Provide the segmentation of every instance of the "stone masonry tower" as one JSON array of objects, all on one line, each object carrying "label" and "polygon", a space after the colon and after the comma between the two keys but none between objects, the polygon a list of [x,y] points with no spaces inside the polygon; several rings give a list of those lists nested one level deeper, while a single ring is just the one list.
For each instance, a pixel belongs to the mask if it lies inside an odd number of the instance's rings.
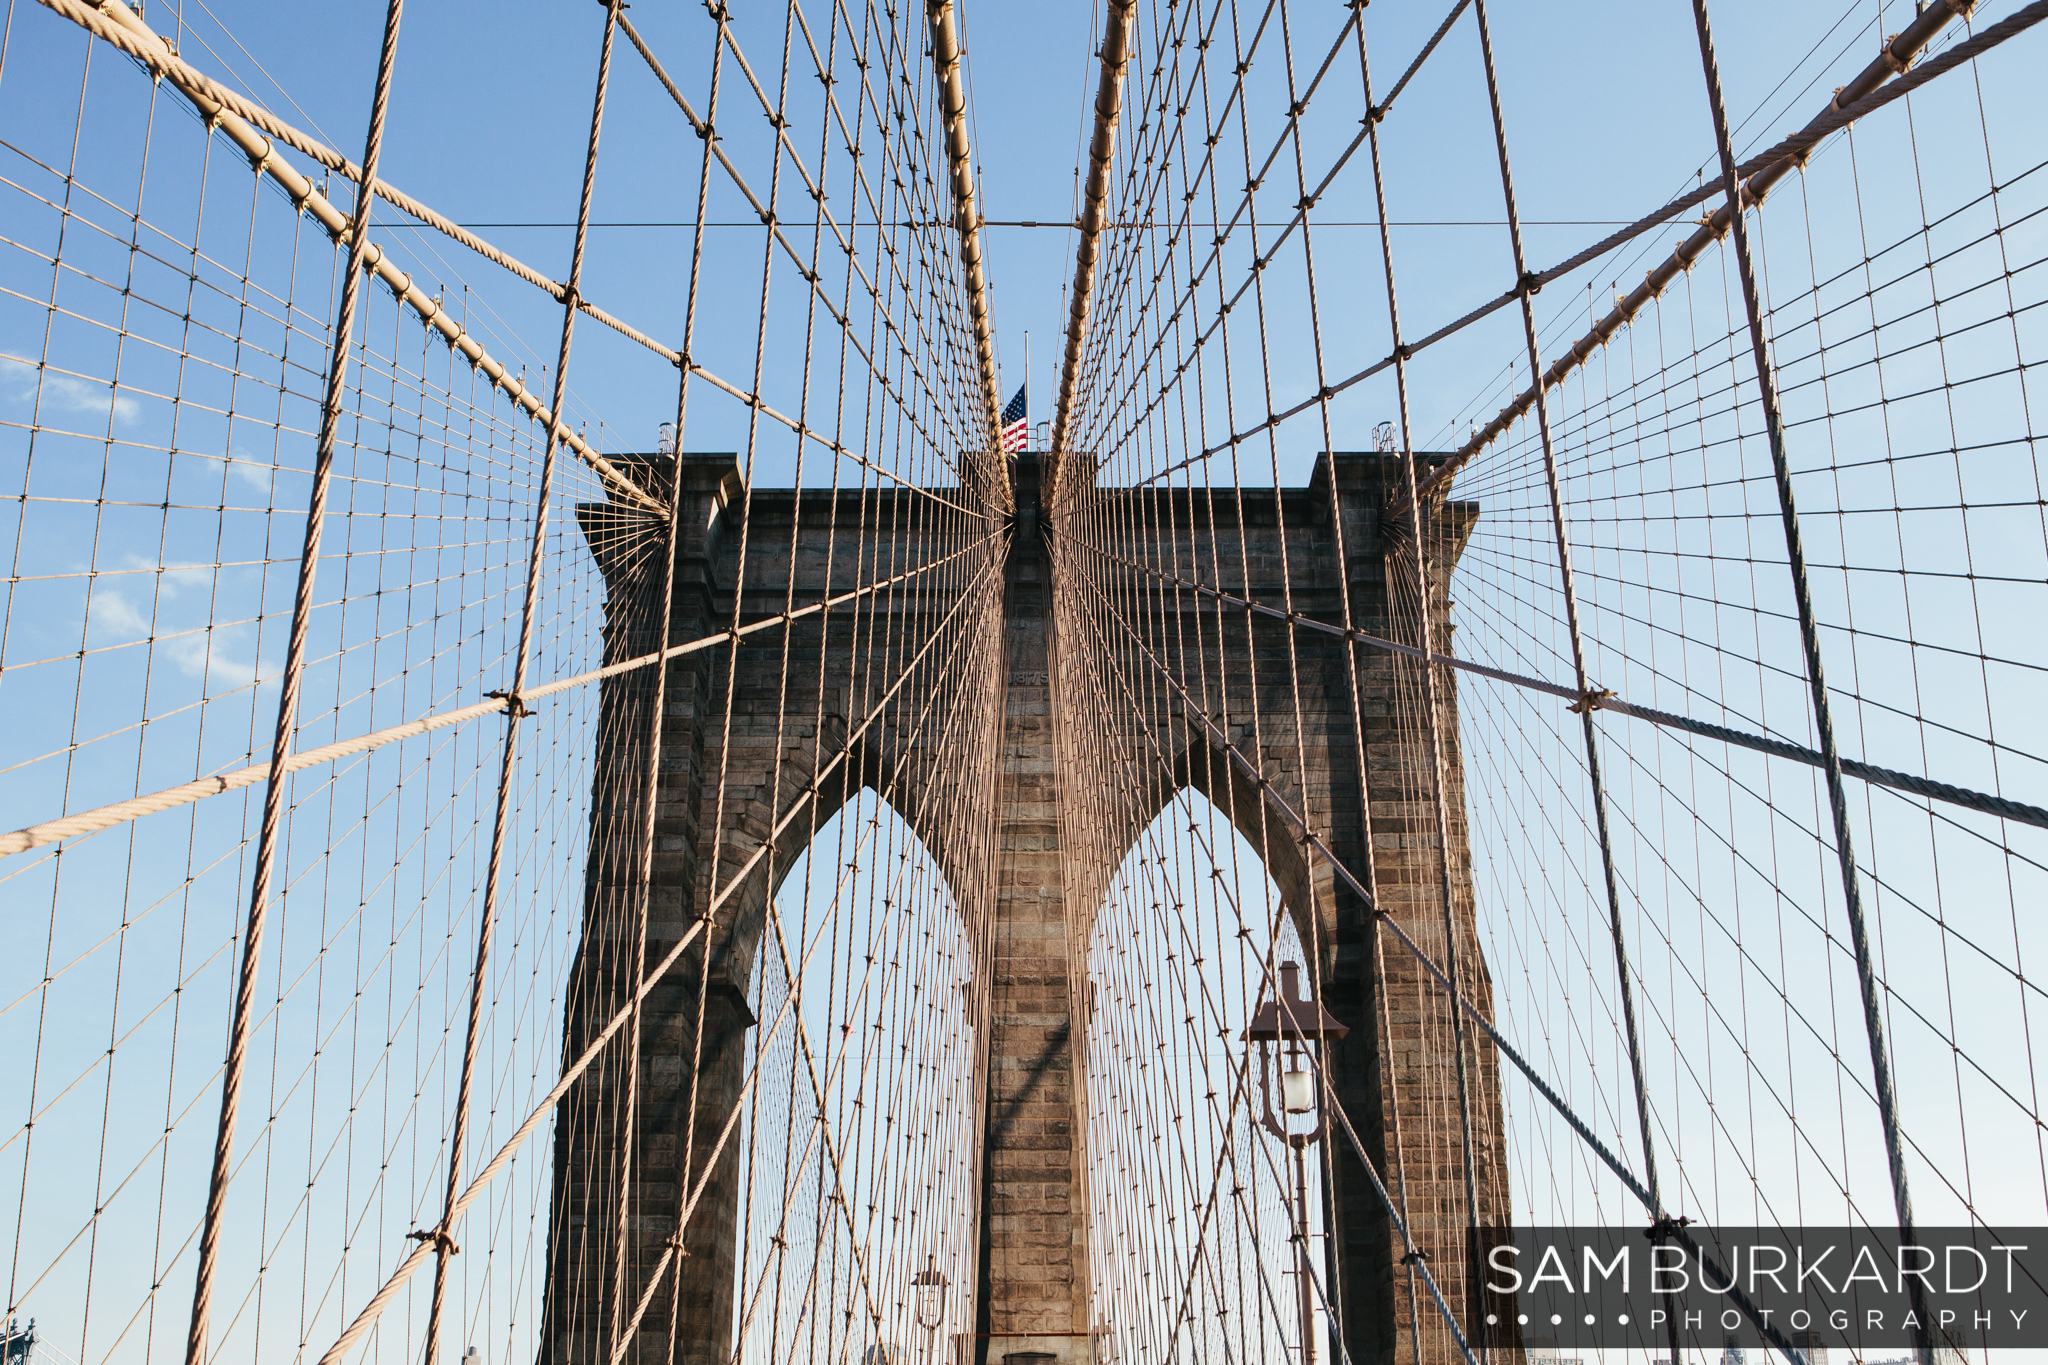
[{"label": "stone masonry tower", "polygon": [[[956,1343],[958,1365],[1093,1365],[1100,1349],[1090,1278],[1083,1025],[1071,1006],[1086,965],[1073,959],[1102,889],[1063,842],[1063,813],[1094,772],[1063,771],[1058,738],[1062,654],[1055,577],[1069,546],[1044,522],[1035,456],[1015,461],[1015,509],[984,646],[951,666],[943,685],[987,688],[992,729],[943,754],[882,730],[848,748],[848,724],[869,702],[832,680],[857,644],[815,618],[786,626],[789,650],[759,649],[703,649],[669,665],[646,963],[662,959],[709,902],[711,860],[722,859],[721,888],[792,803],[815,802],[817,823],[882,774],[978,928],[987,1002],[980,1094],[979,1225],[972,1333]],[[590,1071],[558,1112],[544,1348],[546,1365],[611,1365],[619,1156],[632,1141],[635,1211],[624,1278],[631,1303],[675,1234],[667,1209],[684,1178],[697,1181],[737,1098],[754,1003],[747,998],[773,874],[766,866],[730,896],[707,946],[689,948],[644,1004],[635,1133],[620,1132],[625,1065]],[[1314,813],[1327,843],[1348,868],[1376,867],[1380,909],[1440,960],[1446,948],[1429,764],[1414,717],[1415,664],[1328,636],[1239,618],[1233,633],[1189,628],[1172,667],[1225,680],[1230,744],[1258,756],[1266,791]],[[1329,1057],[1339,1095],[1376,1167],[1403,1190],[1410,1222],[1448,1299],[1461,1302],[1466,1196],[1447,1003],[1405,953],[1375,950],[1373,911],[1295,843],[1268,845],[1267,866],[1316,957],[1314,991],[1351,1032]],[[1347,583],[1356,627],[1404,643],[1419,633],[1396,526],[1383,524],[1399,462],[1378,454],[1340,454],[1320,460],[1308,488],[1098,493],[1128,502],[1126,523],[1179,539],[1225,592],[1277,602],[1284,563],[1297,611],[1336,622]],[[688,455],[643,461],[644,479],[683,482],[670,639],[699,639],[739,620],[762,620],[849,586],[822,565],[865,528],[894,525],[911,495],[870,491],[820,516],[816,494],[743,487],[732,456]],[[633,969],[637,804],[644,775],[646,669],[608,684],[598,734],[584,936],[572,980],[565,1046],[575,1052],[622,999]],[[1414,1319],[1398,1241],[1354,1151],[1338,1140],[1323,1218],[1338,1337],[1358,1365],[1452,1360],[1454,1349],[1427,1304]],[[685,1230],[674,1330],[676,1362],[722,1365],[731,1359],[741,1169],[729,1146]],[[1234,770],[1209,731],[1169,704],[1156,715],[1111,720],[1175,738],[1177,771],[1133,806],[1128,828],[1099,831],[1112,866],[1178,786],[1198,788],[1249,832],[1262,787]],[[581,509],[582,530],[607,577],[610,658],[647,653],[660,585],[643,549],[654,528],[630,508],[600,503]],[[1490,987],[1475,934],[1453,695],[1446,680],[1453,921],[1468,995],[1490,1010]],[[1504,1223],[1507,1208],[1497,1068],[1489,1050],[1472,1048],[1474,1165],[1483,1222]],[[1478,509],[1439,506],[1428,538],[1440,645],[1450,622],[1443,587]],[[919,812],[993,796],[992,848],[970,848]],[[670,1295],[657,1294],[623,1359],[635,1365],[669,1362]],[[907,665],[907,655],[879,661],[880,676],[906,667],[907,689],[941,684]],[[914,641],[933,627],[932,616],[897,620],[889,639]],[[961,792],[966,773],[994,768],[994,793]],[[965,892],[975,866],[994,866],[992,889]],[[936,551],[898,537],[909,565]],[[784,868],[799,850],[777,845],[771,862]],[[1257,710],[1268,719],[1257,735],[1240,718]]]},{"label": "stone masonry tower", "polygon": [[995,1363],[1010,1355],[1043,1353],[1067,1363],[1090,1361],[1091,1316],[1085,1183],[1086,1088],[1075,1064],[1084,1022],[1073,1017],[1069,1003],[1085,970],[1069,959],[1068,910],[1068,862],[1061,844],[1065,779],[1056,756],[1051,684],[1056,643],[1036,459],[1026,456],[1017,462],[1017,516],[1005,572],[1005,702],[998,785],[999,860],[993,942],[983,1208],[984,1281],[980,1289],[977,1332],[984,1334],[977,1359]]}]

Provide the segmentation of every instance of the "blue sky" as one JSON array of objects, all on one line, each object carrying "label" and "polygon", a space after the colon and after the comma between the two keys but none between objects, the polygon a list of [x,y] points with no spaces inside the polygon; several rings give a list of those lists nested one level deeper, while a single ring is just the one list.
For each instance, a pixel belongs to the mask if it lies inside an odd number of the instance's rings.
[{"label": "blue sky", "polygon": [[[566,24],[557,5],[413,5],[404,20],[385,176],[492,241],[558,279],[567,269],[568,229],[494,225],[573,222],[602,15]],[[1712,147],[1688,5],[1595,2],[1561,14],[1531,5],[1496,5],[1491,16],[1531,263],[1546,266],[1693,184]],[[1511,273],[1472,23],[1467,17],[1411,88],[1384,138],[1393,218],[1401,283],[1411,330],[1427,330],[1498,292]],[[1098,7],[1073,0],[963,6],[984,214],[989,220],[1068,220],[1096,77],[1090,55]],[[1753,150],[1804,122],[1876,49],[1878,7],[1724,3],[1714,10],[1739,151]],[[230,18],[243,52],[213,53],[285,114],[358,156],[381,14],[375,6],[253,7]],[[696,144],[637,59],[622,47],[594,204],[597,222],[680,224],[694,195]],[[1022,379],[1025,331],[1033,336],[1035,418],[1046,417],[1057,369],[1073,243],[1065,230],[990,227],[988,252],[1006,397]],[[660,337],[679,333],[685,227],[602,227],[594,235],[584,288]],[[1441,433],[1477,414],[1472,398],[1515,358],[1517,330],[1506,312],[1418,371],[1417,432]],[[572,387],[626,449],[671,415],[655,361],[636,358],[572,373]],[[1380,3],[1368,10],[1368,36],[1383,89],[1443,17],[1434,7]],[[690,93],[704,26],[694,10],[643,5],[630,13]],[[486,264],[461,267],[551,364],[553,306],[539,307]],[[1328,227],[1320,248],[1337,270],[1348,257],[1377,265],[1370,228]],[[742,45],[771,59],[781,39],[776,15],[739,6],[735,21]],[[1365,180],[1357,175],[1319,217],[1338,224],[1372,220]],[[758,259],[758,225],[712,229],[719,260]],[[1365,273],[1357,301],[1332,307],[1378,326],[1384,306]],[[1538,301],[1546,319],[1583,310],[1584,297],[1560,284]],[[1295,27],[1305,34],[1328,30],[1338,6],[1296,6]],[[266,86],[258,67],[289,88],[296,113]],[[173,9],[152,7],[151,20],[166,24]]]},{"label": "blue sky", "polygon": [[[44,375],[43,412],[87,431],[69,444],[44,436],[40,511],[17,548],[63,572],[13,589],[5,761],[33,774],[0,790],[1,827],[242,763],[265,743],[290,575],[248,568],[294,556],[311,424],[303,391],[279,404],[284,435],[250,445],[203,409],[229,402],[234,372],[60,332],[51,363],[74,372]],[[2038,494],[2026,385],[1840,416],[1868,375],[1818,377],[1793,321],[1779,329],[1816,559],[1951,575],[1902,586],[1822,576],[1837,689],[1854,689],[1844,747],[1902,768],[2038,794],[2039,632],[1993,631],[2003,671],[1976,668],[1985,613],[2019,621],[2038,606],[2043,550],[2026,522]],[[1754,423],[1632,408],[1639,374],[1654,396],[1738,382],[1747,353],[1725,345],[1739,312],[1719,253],[1595,370],[1559,392],[1602,680],[1647,701],[1805,739],[1808,733]],[[1695,1139],[1696,1189],[1798,1200],[1815,1168],[1784,1161],[1760,1173],[1730,1117],[1739,1086],[1686,1072],[1707,1058],[1743,1082],[1740,1108],[1759,1125],[1790,1123],[1761,1074],[1825,1092],[1856,1056],[1811,773],[1739,762],[1723,774],[1613,721],[1637,938],[1653,945],[1666,1016],[1652,1068]],[[2005,965],[2037,947],[2038,845],[1958,831],[1888,805],[1858,810],[1866,857],[1885,876],[1928,1205],[1956,1214],[1976,1180],[1992,1196],[2037,1211],[2048,1194],[2038,1127],[1964,1073],[1944,1029],[2020,1094],[2038,1073],[2011,1041],[2031,1026]],[[414,1],[403,26],[383,176],[554,278],[566,272],[603,13],[596,5]],[[1540,269],[1692,186],[1712,146],[1688,4],[1496,5],[1491,15],[1530,263]],[[427,445],[476,456],[463,498],[414,488],[403,505],[379,500],[421,470],[364,467],[348,658],[325,675],[311,716],[319,740],[360,733],[499,686],[534,472],[530,426]],[[1575,731],[1549,701],[1466,692],[1483,900],[1505,1010],[1614,1132],[1628,1133],[1628,1097],[1618,1085]],[[248,806],[215,802],[195,825],[171,816],[38,872],[3,869],[51,907],[8,927],[8,995],[34,999],[38,963],[91,959],[64,982],[64,1002],[8,1025],[89,1071],[110,1033],[119,980],[164,1007],[192,984],[187,1057],[211,1056],[247,868]],[[337,776],[332,792],[305,795],[302,820],[332,817],[316,878],[336,920],[294,919],[277,940],[296,963],[356,952],[356,983],[390,985],[384,1024],[416,1048],[400,1090],[443,1075],[436,1036],[466,944],[489,747],[477,729]],[[1985,190],[1992,155],[2014,213],[2038,213],[2044,177],[2009,185],[2041,157],[2037,34],[1874,121],[1850,160],[1844,139],[1762,215],[1778,302],[1806,298],[1808,315],[1858,300],[1867,281],[1839,274]],[[1064,220],[1088,126],[1097,5],[966,4],[973,130],[1003,368],[1003,399],[1020,383],[1030,332],[1035,419],[1048,417],[1074,234],[1009,220]],[[1513,274],[1469,15],[1403,98],[1384,135],[1404,319],[1414,337],[1501,292]],[[117,200],[142,178],[148,83],[40,5],[13,0],[0,133],[16,149],[4,233],[40,243],[54,216],[31,202],[59,180],[77,128],[81,181]],[[664,340],[680,335],[699,146],[636,56],[617,52],[584,295]],[[359,156],[381,8],[160,2],[148,10],[187,58],[353,157]],[[209,279],[293,277],[302,325],[332,317],[325,244],[290,240],[291,213],[165,95],[147,165],[149,217],[219,225]],[[1719,3],[1714,8],[1740,153],[1802,125],[1911,7]],[[566,959],[581,871],[574,821],[548,795],[589,789],[587,701],[563,700],[521,789],[523,830],[537,853],[519,872],[525,978],[497,1066],[529,1089],[553,1044],[546,983]],[[1458,591],[1461,650],[1560,678],[1567,671],[1526,430],[1474,469],[1487,507]],[[1355,167],[1315,213],[1323,339],[1336,374],[1378,359],[1389,347],[1369,180]],[[494,352],[538,381],[554,358],[559,306],[380,208],[378,233],[456,301]],[[1507,310],[1426,354],[1410,375],[1418,445],[1451,443],[1522,384],[1519,319]],[[571,413],[608,450],[646,450],[674,411],[674,370],[587,320],[580,326]],[[722,184],[713,194],[701,349],[712,368],[744,381],[753,364],[763,230]],[[600,590],[571,529],[551,544],[550,677],[591,663]],[[1688,226],[1667,227],[1536,301],[1547,349],[1597,314]],[[1554,1209],[1608,1208],[1606,1179],[1526,1108],[1522,1187]],[[34,393],[40,309],[21,276],[0,301],[0,407],[13,453]],[[1814,1159],[1855,1186],[1864,1213],[1883,1212],[1867,1115],[1852,1083],[1806,1102],[1798,1121],[1841,1131],[1835,1156]],[[699,8],[644,3],[631,13],[685,89],[704,88],[707,25]],[[788,412],[805,401],[801,313],[779,268],[761,386]],[[1377,88],[1384,90],[1444,10],[1380,0],[1366,12]],[[457,391],[468,379],[379,298],[369,324],[375,344]],[[1916,297],[1885,295],[1892,383],[1934,375]],[[1280,402],[1313,388],[1307,329],[1287,310],[1264,338]],[[1995,319],[2002,302],[1970,291],[1998,276],[1980,244],[1943,268],[1951,321]],[[693,450],[741,449],[746,413],[699,385],[683,443]],[[181,1119],[179,1162],[210,1139],[209,1081],[195,1062],[164,1094]],[[1335,408],[1339,444],[1367,445],[1367,429],[1393,412],[1390,378],[1360,386]],[[772,86],[783,36],[774,6],[735,6],[739,41]],[[185,394],[180,461],[105,459],[169,430],[170,404],[106,387]],[[766,173],[757,113],[732,83],[729,145],[749,174]],[[1290,6],[1299,62],[1311,59],[1343,17],[1333,0]],[[25,1181],[16,1197],[55,1226],[73,1216],[83,1184]],[[1878,453],[1993,450],[1947,468],[1838,472]],[[175,1068],[175,1030],[148,1032],[124,1056],[122,1078]],[[1313,421],[1282,432],[1274,462],[1299,483],[1321,445]],[[772,430],[754,452],[764,487],[797,477],[795,442]],[[1776,961],[1746,965],[1724,929],[1764,925],[1781,933]],[[1340,100],[1307,133],[1312,164],[1351,136]],[[279,1026],[277,1049],[295,1063],[329,1020],[317,1014]],[[118,278],[115,240],[78,234],[69,258]],[[1753,989],[1763,1002],[1738,1030],[1710,1017],[1708,1001]],[[1948,342],[1940,362],[1987,371],[2002,340]],[[105,1110],[54,1124],[63,1143],[105,1145]],[[2041,218],[2013,231],[2009,264],[2041,260]],[[195,1190],[176,1180],[158,1197],[168,1223],[188,1222]],[[1718,556],[1706,583],[1652,554]],[[151,710],[154,748],[125,735],[140,694]],[[353,1278],[304,1313],[330,1316],[362,1286]],[[1828,1028],[1801,1033],[1787,981]],[[147,1281],[139,1239],[108,1258]],[[1783,1053],[1770,1072],[1745,1069],[1752,1043]],[[533,1217],[534,1171],[504,1217]],[[792,88],[814,134],[816,86]],[[117,286],[91,296],[108,317],[124,306]],[[2038,322],[2009,343],[2034,363]],[[1704,782],[1726,799],[1708,810],[1686,784]],[[437,517],[476,524],[441,544]],[[1266,84],[1255,125],[1279,121]],[[1956,938],[1991,945],[1988,970]],[[804,465],[807,484],[830,476],[829,461]]]}]

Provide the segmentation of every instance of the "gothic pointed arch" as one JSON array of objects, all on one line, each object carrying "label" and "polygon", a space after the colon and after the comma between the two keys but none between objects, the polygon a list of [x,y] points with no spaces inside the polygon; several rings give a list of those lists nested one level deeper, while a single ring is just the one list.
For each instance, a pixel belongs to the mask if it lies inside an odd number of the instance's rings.
[{"label": "gothic pointed arch", "polygon": [[[1292,1149],[1263,1125],[1277,1103],[1272,1059],[1244,1039],[1247,1026],[1284,979],[1301,986],[1308,949],[1265,857],[1224,808],[1193,784],[1181,784],[1140,829],[1112,873],[1086,945],[1088,1192],[1096,1299],[1103,1317],[1134,1338],[1183,1339],[1189,1359],[1219,1353],[1256,1331],[1265,1359],[1290,1359],[1300,1347],[1299,1319],[1260,1313],[1235,1323],[1237,1286],[1259,1284],[1263,1265],[1292,1265],[1297,1255],[1292,1210],[1306,1204],[1312,1243],[1321,1247],[1328,1234],[1322,1152],[1304,1166],[1297,1192]],[[1312,1324],[1320,1356],[1330,1328],[1326,1310]],[[1151,1285],[1162,1278],[1178,1290],[1165,1302]]]},{"label": "gothic pointed arch", "polygon": [[[743,986],[753,1022],[742,1048],[738,1121],[732,1131],[734,1199],[731,1246],[732,1346],[741,1359],[833,1358],[908,1358],[908,1344],[929,1332],[960,1332],[973,1304],[962,1296],[947,1296],[926,1321],[897,1289],[928,1269],[958,1284],[972,1280],[975,1247],[942,1231],[970,1222],[976,1191],[972,1167],[957,1156],[972,1145],[978,1109],[972,1098],[977,1042],[972,1012],[975,954],[966,919],[937,857],[883,793],[863,784],[823,821],[781,874]],[[833,1314],[818,1305],[868,1302],[876,1286],[890,1287],[876,1318]],[[939,1045],[913,1053],[900,1044],[912,1030]],[[891,1161],[877,1165],[872,1154],[887,1149]]]}]

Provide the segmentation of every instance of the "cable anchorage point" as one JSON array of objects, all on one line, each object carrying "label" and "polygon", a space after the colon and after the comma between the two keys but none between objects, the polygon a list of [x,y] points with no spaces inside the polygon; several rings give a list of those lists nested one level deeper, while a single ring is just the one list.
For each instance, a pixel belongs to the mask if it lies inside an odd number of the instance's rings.
[{"label": "cable anchorage point", "polygon": [[1578,701],[1567,708],[1573,714],[1585,714],[1602,708],[1606,700],[1616,695],[1613,690],[1601,688],[1588,688]]},{"label": "cable anchorage point", "polygon": [[536,713],[526,705],[522,697],[507,690],[494,690],[486,693],[486,697],[505,701],[507,704],[505,708],[506,714],[513,719],[526,718]]}]

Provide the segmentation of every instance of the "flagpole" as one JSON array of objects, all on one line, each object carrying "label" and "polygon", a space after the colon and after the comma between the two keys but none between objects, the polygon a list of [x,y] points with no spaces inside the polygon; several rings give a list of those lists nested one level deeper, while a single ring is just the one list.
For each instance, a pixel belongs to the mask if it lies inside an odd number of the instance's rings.
[{"label": "flagpole", "polygon": [[1030,377],[1029,358],[1029,333],[1027,329],[1024,334],[1024,392],[1025,396],[1024,415],[1026,434],[1025,440],[1027,449],[1029,448],[1032,429],[1029,413],[1029,381]]}]

